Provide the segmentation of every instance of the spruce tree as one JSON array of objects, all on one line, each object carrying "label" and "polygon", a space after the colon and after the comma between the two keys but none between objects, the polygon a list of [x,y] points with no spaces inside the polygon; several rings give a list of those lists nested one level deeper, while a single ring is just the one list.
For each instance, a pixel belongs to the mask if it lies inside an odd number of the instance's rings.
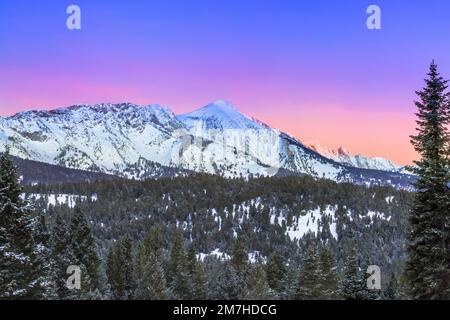
[{"label": "spruce tree", "polygon": [[137,285],[136,289],[134,293],[134,298],[138,300],[164,300],[168,299],[171,295],[168,289],[165,277],[163,268],[159,259],[154,253],[150,252],[146,257],[146,261],[143,267],[141,276],[137,280]]},{"label": "spruce tree", "polygon": [[341,284],[342,297],[347,300],[364,300],[364,296],[366,284],[363,277],[361,277],[361,269],[360,271],[357,255],[357,251],[355,245],[351,243],[349,252],[346,260],[345,267],[345,274]]},{"label": "spruce tree", "polygon": [[100,299],[104,289],[104,284],[102,280],[100,260],[97,253],[96,243],[90,229],[89,224],[84,214],[81,209],[77,207],[70,222],[69,234],[70,236],[70,249],[73,254],[75,265],[79,266],[82,270],[82,289],[78,295],[78,299]]},{"label": "spruce tree", "polygon": [[237,300],[242,299],[246,289],[242,287],[242,279],[238,275],[237,271],[235,270],[233,266],[230,262],[225,262],[223,270],[218,277],[217,283],[216,294],[220,299],[229,300]]},{"label": "spruce tree", "polygon": [[284,296],[286,289],[287,285],[286,281],[287,277],[287,269],[285,259],[281,255],[277,254],[272,254],[269,258],[266,268],[267,279],[270,287],[276,295],[280,298]]},{"label": "spruce tree", "polygon": [[336,299],[339,297],[338,282],[338,274],[337,274],[335,262],[333,258],[329,249],[325,247],[321,247],[319,255],[319,290],[321,299],[329,300],[330,299]]},{"label": "spruce tree", "polygon": [[398,297],[398,282],[394,274],[392,274],[387,287],[385,291],[385,298],[389,300],[396,300]]},{"label": "spruce tree", "polygon": [[369,256],[366,256],[361,266],[359,274],[359,278],[362,286],[361,287],[361,291],[359,295],[361,300],[376,300],[380,298],[381,291],[377,289],[369,289],[368,285],[368,281],[371,274],[367,273],[369,265],[371,265]]},{"label": "spruce tree", "polygon": [[110,249],[107,258],[107,269],[106,271],[108,279],[113,295],[116,300],[129,300],[133,295],[133,291],[135,286],[134,279],[133,252],[133,244],[131,238],[126,236],[117,242],[115,246]]},{"label": "spruce tree", "polygon": [[186,265],[186,256],[184,248],[183,239],[183,234],[179,231],[176,235],[174,243],[172,247],[168,268],[169,281],[168,281],[170,289],[175,298],[185,300],[194,298],[191,296],[192,290],[192,286],[193,284],[189,276],[188,269]]},{"label": "spruce tree", "polygon": [[321,278],[319,266],[319,260],[316,247],[312,244],[307,251],[304,257],[302,265],[299,272],[296,299],[303,300],[312,300],[320,298],[320,282]]},{"label": "spruce tree", "polygon": [[206,281],[205,272],[202,263],[198,261],[195,252],[194,247],[190,246],[188,250],[186,258],[187,260],[186,265],[189,276],[191,280],[191,290],[192,290],[190,295],[192,299],[197,300],[202,300],[206,299]]},{"label": "spruce tree", "polygon": [[409,259],[407,263],[406,270],[411,297],[417,299],[450,299],[450,208],[449,204],[450,192],[448,185],[450,180],[449,151],[449,135],[448,131],[449,119],[449,100],[446,91],[448,82],[441,77],[433,60],[426,81],[426,86],[423,90],[416,92],[419,98],[416,104],[417,110],[417,134],[411,137],[411,141],[415,149],[420,155],[421,159],[415,162],[415,166],[410,168],[418,177],[415,186],[417,190],[412,211],[409,218],[411,226],[408,249]]},{"label": "spruce tree", "polygon": [[36,265],[35,272],[35,277],[38,282],[42,284],[42,299],[51,300],[55,300],[58,298],[57,291],[56,282],[53,276],[54,264],[52,257],[50,245],[50,232],[47,227],[45,216],[41,213],[38,213],[36,217],[36,226],[34,234],[34,241],[37,247]]},{"label": "spruce tree", "polygon": [[253,266],[252,266],[247,279],[246,291],[243,299],[254,300],[269,300],[274,298],[273,292],[268,284],[266,272],[263,263],[259,261]]},{"label": "spruce tree", "polygon": [[238,237],[235,241],[233,247],[231,258],[231,262],[234,268],[239,274],[243,275],[245,272],[247,268],[248,257],[245,248],[244,244],[242,240],[242,237]]},{"label": "spruce tree", "polygon": [[76,291],[67,289],[66,281],[68,276],[66,272],[68,267],[71,265],[75,265],[75,259],[73,255],[72,249],[70,246],[70,241],[68,228],[66,223],[60,215],[57,215],[55,219],[49,241],[50,245],[51,266],[50,267],[52,275],[52,281],[55,287],[55,294],[58,300],[69,300],[76,299]]},{"label": "spruce tree", "polygon": [[21,189],[16,169],[12,163],[8,151],[0,155],[0,299],[43,299],[45,295],[44,263],[40,258],[40,254],[45,251],[37,235],[37,230],[39,222],[32,214],[32,208],[27,202],[21,199]]},{"label": "spruce tree", "polygon": [[170,284],[174,279],[177,274],[178,269],[180,264],[183,264],[185,257],[183,238],[181,231],[177,231],[175,237],[174,242],[171,249],[169,261],[167,267],[167,279]]}]

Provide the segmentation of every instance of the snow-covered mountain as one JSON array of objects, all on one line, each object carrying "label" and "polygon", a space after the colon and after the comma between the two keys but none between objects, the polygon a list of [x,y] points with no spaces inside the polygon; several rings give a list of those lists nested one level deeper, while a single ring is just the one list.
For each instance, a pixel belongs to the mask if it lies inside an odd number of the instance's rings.
[{"label": "snow-covered mountain", "polygon": [[338,149],[334,149],[319,143],[308,143],[307,146],[318,153],[324,156],[337,162],[341,163],[358,168],[378,170],[397,172],[403,169],[392,161],[381,157],[367,157],[363,155],[353,155],[347,150],[343,147],[339,147]]},{"label": "snow-covered mountain", "polygon": [[233,105],[224,101],[218,101],[191,113],[176,116],[168,109],[158,105],[140,106],[128,103],[114,104],[79,105],[48,111],[31,111],[19,113],[13,116],[0,119],[0,150],[7,144],[13,155],[25,159],[71,168],[105,173],[130,178],[141,178],[165,176],[160,172],[168,169],[183,172],[203,172],[231,177],[267,176],[291,174],[304,174],[336,181],[346,181],[365,184],[374,183],[405,185],[409,182],[403,175],[395,175],[350,167],[328,158],[305,146],[298,140],[239,112]]}]

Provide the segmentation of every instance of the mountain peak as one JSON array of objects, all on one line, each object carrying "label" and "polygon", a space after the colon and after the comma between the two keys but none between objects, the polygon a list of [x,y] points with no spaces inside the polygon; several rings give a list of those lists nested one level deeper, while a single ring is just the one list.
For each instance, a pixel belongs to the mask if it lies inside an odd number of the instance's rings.
[{"label": "mountain peak", "polygon": [[230,114],[238,114],[242,115],[242,113],[231,103],[227,101],[223,100],[218,100],[205,106],[201,108],[194,112],[200,112],[202,111],[215,114],[221,113]]},{"label": "mountain peak", "polygon": [[193,112],[177,116],[178,119],[190,128],[199,125],[209,129],[257,129],[266,128],[266,126],[254,119],[241,113],[234,105],[227,101],[223,100],[218,100],[201,108]]},{"label": "mountain peak", "polygon": [[340,147],[336,149],[334,149],[319,143],[310,143],[305,146],[327,158],[331,159],[337,162],[359,168],[380,170],[387,171],[396,171],[400,170],[400,167],[390,160],[384,158],[378,157],[369,157],[362,155],[354,155],[344,147]]}]

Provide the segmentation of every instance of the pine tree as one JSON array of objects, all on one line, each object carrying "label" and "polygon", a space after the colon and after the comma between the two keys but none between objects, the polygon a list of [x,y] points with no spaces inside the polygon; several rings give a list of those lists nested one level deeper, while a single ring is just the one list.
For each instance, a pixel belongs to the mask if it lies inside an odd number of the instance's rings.
[{"label": "pine tree", "polygon": [[115,246],[110,249],[107,258],[107,269],[106,271],[109,283],[111,287],[113,296],[117,300],[129,300],[133,295],[133,291],[135,286],[134,281],[134,267],[132,262],[133,254],[133,244],[131,238],[127,236],[119,240]]},{"label": "pine tree", "polygon": [[351,243],[345,266],[345,273],[344,278],[341,284],[342,297],[347,300],[364,300],[364,295],[366,283],[364,283],[364,278],[361,277],[361,271],[360,271],[357,257],[357,253],[355,245]]},{"label": "pine tree", "polygon": [[145,259],[147,260],[142,269],[142,274],[137,280],[137,286],[134,294],[134,298],[140,300],[166,300],[171,296],[167,286],[163,268],[159,259],[154,253],[150,252]]},{"label": "pine tree", "polygon": [[391,300],[396,300],[398,297],[398,282],[394,274],[392,274],[387,287],[385,291],[385,295],[386,299]]},{"label": "pine tree", "polygon": [[224,269],[219,276],[217,282],[216,294],[220,299],[227,300],[237,300],[242,299],[245,291],[242,285],[242,279],[238,275],[237,271],[236,271],[231,263],[227,262],[224,265]]},{"label": "pine tree", "polygon": [[362,300],[376,300],[380,298],[380,295],[381,291],[377,289],[369,289],[368,282],[370,274],[368,273],[367,273],[369,265],[371,265],[370,260],[368,256],[366,256],[361,266],[359,274],[359,277],[361,285],[361,291],[358,297]]},{"label": "pine tree", "polygon": [[21,189],[15,167],[11,162],[8,149],[6,152],[0,155],[0,299],[43,299],[45,296],[45,280],[43,277],[45,267],[39,255],[44,252],[44,249],[36,236],[39,221],[32,216],[32,209],[27,202],[21,199]]},{"label": "pine tree", "polygon": [[238,237],[235,241],[233,247],[231,258],[231,262],[234,268],[238,273],[243,275],[245,272],[247,268],[248,257],[241,237]]},{"label": "pine tree", "polygon": [[448,82],[441,77],[437,70],[437,67],[433,60],[426,81],[426,86],[422,91],[418,91],[419,100],[415,104],[418,109],[417,115],[417,135],[411,137],[412,144],[421,157],[411,169],[419,178],[415,185],[417,190],[413,208],[410,215],[411,232],[409,236],[410,242],[408,248],[409,259],[407,263],[406,270],[411,296],[416,299],[450,299],[450,210],[449,201],[450,195],[448,185],[450,180],[449,137],[448,129],[449,121],[449,101],[446,91]]},{"label": "pine tree", "polygon": [[66,272],[68,267],[75,264],[75,259],[72,251],[70,247],[70,239],[67,224],[60,215],[56,215],[54,225],[49,240],[50,246],[51,266],[50,266],[52,277],[52,281],[55,286],[55,296],[61,300],[69,300],[76,299],[76,292],[67,288],[66,281],[68,276]]},{"label": "pine tree", "polygon": [[286,290],[286,284],[287,274],[286,263],[284,259],[281,255],[277,254],[272,254],[274,255],[270,256],[267,264],[266,269],[267,278],[269,286],[274,292],[279,297],[283,297]]},{"label": "pine tree", "polygon": [[168,283],[171,283],[175,277],[180,264],[184,261],[185,257],[183,241],[183,236],[182,234],[179,230],[176,234],[172,248],[170,254],[170,258],[167,267],[167,277]]},{"label": "pine tree", "polygon": [[188,299],[192,299],[191,293],[193,292],[192,287],[193,283],[189,277],[189,273],[186,264],[186,256],[183,243],[183,237],[181,232],[177,232],[174,243],[172,247],[168,268],[169,281],[169,286],[173,295],[177,299],[187,300]]},{"label": "pine tree", "polygon": [[311,245],[306,253],[301,267],[299,273],[296,298],[300,300],[312,300],[320,298],[320,283],[321,277],[319,267],[319,259],[315,245]]},{"label": "pine tree", "polygon": [[330,252],[325,246],[320,249],[319,260],[319,273],[320,277],[319,282],[319,290],[321,299],[329,300],[330,299],[336,299],[339,297],[338,282],[338,275],[336,269],[335,263],[332,256]]},{"label": "pine tree", "polygon": [[206,299],[206,280],[205,273],[204,269],[202,265],[197,259],[194,248],[193,246],[190,246],[188,250],[186,258],[187,265],[186,265],[189,276],[192,282],[191,289],[192,290],[190,295],[192,299],[197,300],[202,300]]},{"label": "pine tree", "polygon": [[34,234],[34,241],[37,247],[36,263],[37,267],[35,269],[35,277],[38,282],[42,284],[42,299],[50,300],[54,300],[58,298],[56,286],[56,283],[53,277],[53,270],[54,263],[51,252],[50,243],[50,233],[47,227],[45,216],[39,212],[36,218],[36,226]]},{"label": "pine tree", "polygon": [[100,261],[97,252],[95,240],[91,232],[91,230],[84,214],[78,206],[70,222],[69,234],[70,236],[70,249],[73,254],[75,265],[79,266],[82,270],[82,289],[77,297],[80,299],[91,299],[101,297],[102,292],[104,289],[101,279],[102,279]]},{"label": "pine tree", "polygon": [[258,261],[251,269],[248,276],[247,280],[246,291],[243,299],[254,300],[269,300],[274,298],[274,294],[268,284],[266,272],[264,266],[261,261]]}]

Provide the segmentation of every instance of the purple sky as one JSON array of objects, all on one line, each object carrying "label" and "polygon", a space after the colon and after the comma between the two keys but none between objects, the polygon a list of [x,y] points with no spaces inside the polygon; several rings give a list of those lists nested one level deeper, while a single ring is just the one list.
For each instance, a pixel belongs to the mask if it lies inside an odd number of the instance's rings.
[{"label": "purple sky", "polygon": [[[127,101],[142,104],[159,103],[167,106],[177,113],[187,112],[219,99],[229,100],[244,112],[307,141],[315,141],[335,147],[344,146],[354,153],[388,157],[401,164],[408,164],[416,156],[410,145],[408,136],[414,133],[414,91],[421,88],[429,63],[435,58],[444,76],[450,77],[450,1],[442,0],[405,2],[398,0],[368,2],[328,0],[308,1],[288,0],[183,0],[137,1],[88,0],[54,1],[1,0],[0,5],[0,115],[7,115],[27,109],[46,109],[78,103],[121,102]],[[71,4],[80,5],[82,12],[82,31],[69,31],[66,27],[66,7]],[[372,31],[366,28],[366,8],[374,2],[382,9],[382,30]]]}]

